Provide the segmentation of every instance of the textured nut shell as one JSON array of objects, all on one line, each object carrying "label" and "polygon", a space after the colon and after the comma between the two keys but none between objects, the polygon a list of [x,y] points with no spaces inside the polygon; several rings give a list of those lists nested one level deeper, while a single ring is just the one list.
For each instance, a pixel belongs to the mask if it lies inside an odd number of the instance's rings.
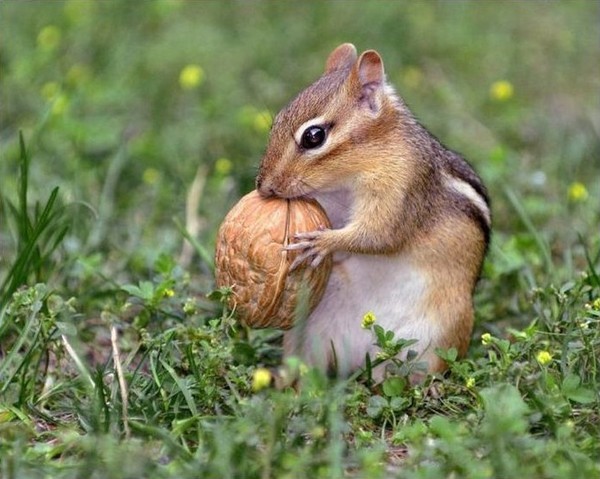
[{"label": "textured nut shell", "polygon": [[218,231],[215,262],[217,287],[232,286],[234,293],[230,300],[230,307],[235,308],[237,316],[244,324],[255,328],[274,327],[284,329],[290,329],[298,316],[307,316],[321,300],[332,268],[331,257],[326,258],[318,268],[300,267],[290,273],[289,268],[297,253],[283,250],[283,246],[291,242],[295,233],[312,231],[324,227],[329,228],[330,224],[325,212],[316,201],[305,199],[288,200],[276,198],[263,198],[255,190],[242,198],[227,215]]}]

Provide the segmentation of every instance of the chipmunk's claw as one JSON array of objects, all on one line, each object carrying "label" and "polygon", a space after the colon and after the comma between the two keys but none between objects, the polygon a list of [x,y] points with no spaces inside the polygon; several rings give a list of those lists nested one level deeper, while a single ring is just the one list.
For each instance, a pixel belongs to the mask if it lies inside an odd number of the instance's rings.
[{"label": "chipmunk's claw", "polygon": [[284,249],[287,251],[297,251],[298,254],[290,266],[290,271],[294,271],[296,269],[302,264],[308,261],[309,267],[314,268],[318,267],[329,253],[329,251],[324,246],[322,240],[324,234],[328,230],[320,230],[303,233],[299,233],[294,236],[294,239],[301,241],[287,245]]}]

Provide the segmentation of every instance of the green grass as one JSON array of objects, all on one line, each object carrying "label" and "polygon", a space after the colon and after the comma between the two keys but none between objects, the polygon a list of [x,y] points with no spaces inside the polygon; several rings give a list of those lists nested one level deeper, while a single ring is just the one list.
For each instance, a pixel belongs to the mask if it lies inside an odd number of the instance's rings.
[{"label": "green grass", "polygon": [[[411,478],[596,477],[600,472],[600,160],[597,59],[597,4],[583,1],[497,4],[493,2],[179,2],[16,2],[0,2],[0,332],[0,477],[4,478],[387,477]],[[217,225],[238,197],[252,188],[254,174],[267,140],[269,120],[293,95],[319,75],[328,52],[344,40],[382,52],[390,80],[424,123],[448,145],[466,154],[489,186],[495,222],[492,246],[476,296],[477,322],[468,356],[458,361],[453,351],[440,351],[451,365],[447,375],[410,387],[402,374],[373,386],[366,376],[337,382],[295,363],[287,365],[301,380],[301,390],[256,389],[255,372],[281,364],[281,333],[249,330],[239,327],[222,304],[223,292],[215,292],[211,258]],[[374,324],[372,333],[384,352],[403,346]],[[181,253],[188,230],[194,246]]]}]

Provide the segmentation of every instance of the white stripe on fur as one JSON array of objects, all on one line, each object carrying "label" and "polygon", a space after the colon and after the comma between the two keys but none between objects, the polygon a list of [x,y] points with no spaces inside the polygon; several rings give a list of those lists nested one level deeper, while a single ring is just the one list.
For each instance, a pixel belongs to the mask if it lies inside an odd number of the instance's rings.
[{"label": "white stripe on fur", "polygon": [[472,203],[472,204],[478,208],[484,217],[486,222],[490,227],[491,223],[491,216],[489,208],[484,198],[468,183],[456,177],[445,175],[444,180],[447,187],[469,199]]}]

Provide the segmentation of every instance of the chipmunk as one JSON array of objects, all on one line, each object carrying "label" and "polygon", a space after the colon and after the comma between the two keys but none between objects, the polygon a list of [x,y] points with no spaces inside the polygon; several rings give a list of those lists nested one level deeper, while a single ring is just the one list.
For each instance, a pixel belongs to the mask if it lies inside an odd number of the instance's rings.
[{"label": "chipmunk", "polygon": [[[444,371],[448,366],[435,352],[436,348],[455,348],[463,356],[469,345],[474,316],[472,298],[489,242],[491,221],[488,193],[480,178],[462,157],[444,146],[418,122],[403,101],[386,81],[382,59],[376,51],[368,50],[358,56],[354,45],[347,43],[339,46],[328,57],[324,74],[295,98],[275,117],[266,150],[255,183],[261,196],[286,198],[309,197],[317,199],[331,220],[332,228],[298,233],[287,249],[298,253],[292,269],[304,263],[316,268],[327,255],[333,254],[334,266],[322,300],[306,320],[284,334],[284,356],[296,355],[311,365],[347,375],[364,366],[367,353],[373,358],[378,351],[371,332],[360,327],[364,314],[372,311],[378,324],[399,338],[418,340],[410,347],[431,373]],[[381,380],[385,373],[380,366],[377,375]]]}]

